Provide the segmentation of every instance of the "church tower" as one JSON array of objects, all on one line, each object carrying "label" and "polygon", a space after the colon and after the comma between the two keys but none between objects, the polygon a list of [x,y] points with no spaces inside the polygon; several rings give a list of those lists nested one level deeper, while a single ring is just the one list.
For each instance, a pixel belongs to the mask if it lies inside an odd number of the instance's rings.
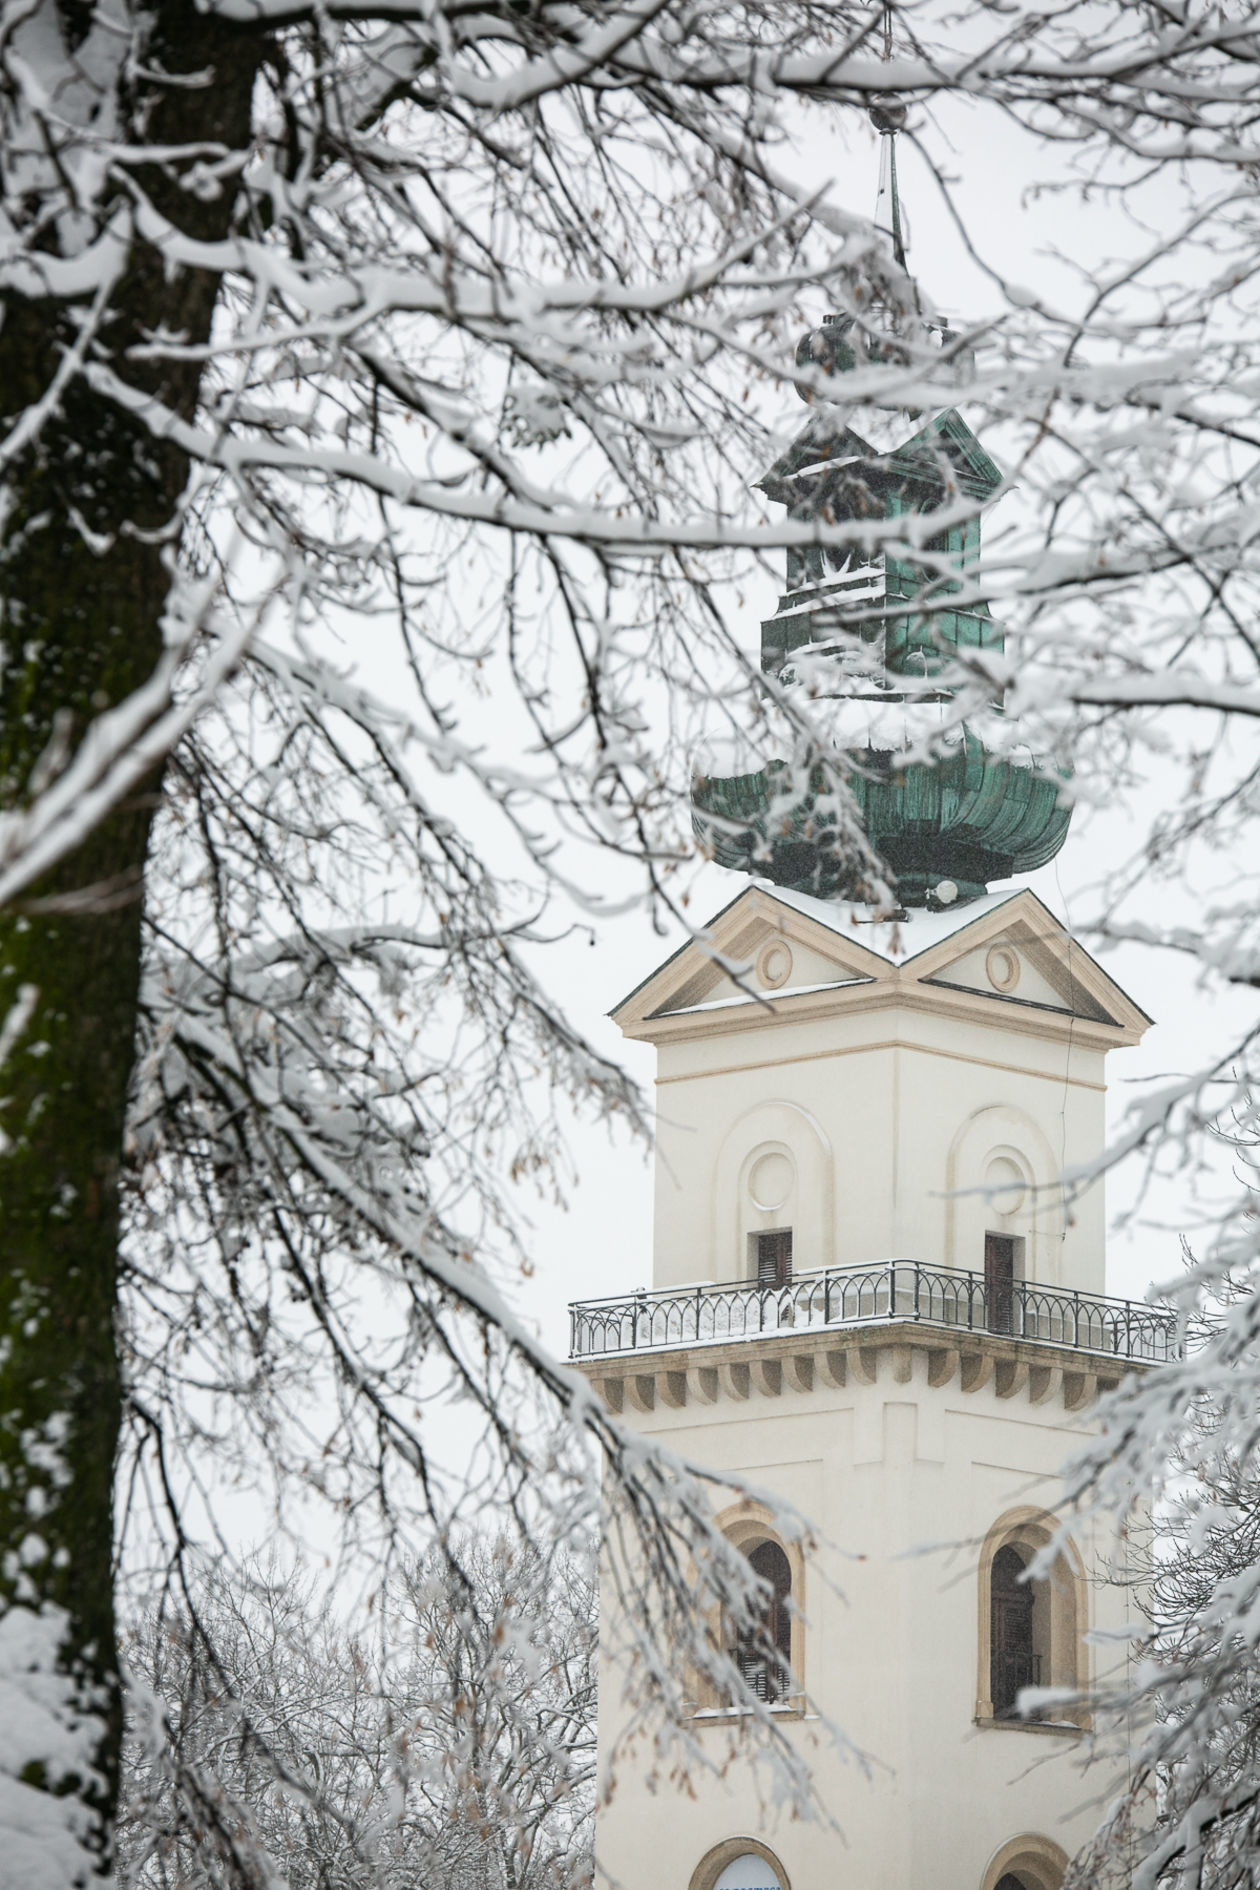
[{"label": "church tower", "polygon": [[[745,1501],[719,1520],[766,1581],[778,1662],[754,1658],[746,1675],[805,1752],[839,1832],[763,1809],[739,1761],[698,1780],[694,1794],[649,1793],[630,1756],[598,1821],[598,1866],[622,1890],[1058,1890],[1068,1858],[1090,1833],[1106,1782],[1078,1771],[1084,1716],[1078,1703],[1019,1716],[1022,1688],[1083,1689],[1118,1657],[1129,1606],[1090,1530],[1058,1514],[1058,1476],[1101,1392],[1169,1355],[1176,1335],[1159,1310],[1105,1295],[1102,1185],[1068,1193],[1060,1180],[1102,1152],[1106,1053],[1137,1042],[1150,1021],[1027,888],[989,885],[1039,866],[1062,845],[1068,818],[1052,777],[964,728],[938,765],[899,762],[889,723],[949,710],[948,667],[959,651],[1000,647],[1001,631],[967,591],[983,510],[1000,472],[957,410],[915,419],[888,445],[856,431],[841,403],[815,399],[806,429],[763,481],[794,517],[902,522],[835,563],[823,549],[789,556],[787,591],[762,633],[762,668],[838,702],[837,751],[696,779],[695,823],[718,860],[747,874],[706,931],[656,970],[613,1013],[625,1035],[657,1046],[658,1100],[653,1288],[572,1308],[572,1355],[611,1408],[693,1460],[746,1476],[814,1521],[821,1547],[808,1558],[775,1537],[771,1512]],[[811,383],[925,345],[953,350],[953,337],[833,322],[802,344]],[[881,915],[857,913],[866,868],[843,846],[832,782],[838,767],[889,870]],[[724,1753],[732,1716],[721,1700],[695,1701],[695,1735]],[[868,1776],[820,1737],[818,1715],[832,1719],[873,1762]],[[615,1735],[619,1685],[609,1672],[601,1690],[601,1740]],[[1051,1541],[1058,1545],[1048,1571],[1026,1573]]]}]

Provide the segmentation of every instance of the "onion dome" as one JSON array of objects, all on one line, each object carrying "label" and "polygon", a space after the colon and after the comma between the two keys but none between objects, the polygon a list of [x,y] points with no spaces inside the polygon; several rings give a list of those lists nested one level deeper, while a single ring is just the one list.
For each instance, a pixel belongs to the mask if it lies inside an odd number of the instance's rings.
[{"label": "onion dome", "polygon": [[[981,897],[990,882],[1042,866],[1059,851],[1067,831],[1071,811],[1060,802],[1057,785],[1033,768],[991,753],[967,730],[938,762],[897,767],[892,752],[868,748],[851,752],[845,786],[855,800],[867,838],[886,865],[903,906],[939,905]],[[861,865],[842,844],[832,768],[817,762],[802,769],[777,760],[751,774],[693,777],[694,828],[719,863],[825,899],[866,900],[869,894]]]}]

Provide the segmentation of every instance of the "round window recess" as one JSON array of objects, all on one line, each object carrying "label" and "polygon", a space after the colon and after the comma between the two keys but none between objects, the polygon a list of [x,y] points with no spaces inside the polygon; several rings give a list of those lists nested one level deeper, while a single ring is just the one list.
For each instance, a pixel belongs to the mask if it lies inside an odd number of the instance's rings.
[{"label": "round window recess", "polygon": [[778,988],[785,984],[793,969],[793,958],[789,946],[784,941],[774,941],[763,948],[756,961],[756,969],[759,980],[764,987],[772,989]]},{"label": "round window recess", "polygon": [[1026,1178],[1017,1163],[1010,1156],[998,1155],[990,1160],[986,1168],[984,1183],[992,1207],[997,1214],[1004,1217],[1016,1213],[1023,1204],[1027,1190]]},{"label": "round window recess", "polygon": [[759,1855],[749,1852],[736,1857],[725,1866],[714,1882],[713,1890],[781,1890],[778,1877],[773,1867]]},{"label": "round window recess", "polygon": [[1021,964],[1018,954],[1013,947],[1000,944],[990,947],[986,957],[986,973],[993,987],[1000,992],[1009,993],[1017,987],[1021,972]]},{"label": "round window recess", "polygon": [[749,1180],[750,1193],[755,1205],[764,1212],[772,1212],[782,1207],[787,1200],[794,1180],[793,1164],[785,1154],[772,1151],[761,1156],[754,1164]]}]

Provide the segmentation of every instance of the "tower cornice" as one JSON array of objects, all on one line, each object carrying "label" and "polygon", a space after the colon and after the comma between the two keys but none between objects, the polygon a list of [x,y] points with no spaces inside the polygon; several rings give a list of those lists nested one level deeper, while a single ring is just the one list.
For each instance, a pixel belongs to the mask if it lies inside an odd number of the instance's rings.
[{"label": "tower cornice", "polygon": [[896,1320],[877,1327],[804,1334],[778,1333],[733,1342],[572,1360],[612,1411],[647,1413],[781,1398],[786,1394],[812,1396],[884,1385],[975,1394],[988,1391],[1001,1400],[1073,1413],[1086,1411],[1100,1396],[1117,1388],[1125,1375],[1153,1370],[1158,1360],[1127,1358],[1003,1334],[977,1332],[955,1335],[908,1320]]}]

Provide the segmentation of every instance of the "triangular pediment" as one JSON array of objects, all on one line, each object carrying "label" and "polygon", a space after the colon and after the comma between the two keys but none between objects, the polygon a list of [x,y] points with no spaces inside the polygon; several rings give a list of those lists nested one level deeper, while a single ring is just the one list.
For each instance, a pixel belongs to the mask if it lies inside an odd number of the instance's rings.
[{"label": "triangular pediment", "polygon": [[955,911],[920,912],[898,923],[872,924],[844,907],[762,883],[745,889],[614,1009],[613,1016],[627,1036],[655,1039],[792,1021],[807,1011],[910,1002],[918,1009],[948,1007],[998,1024],[1056,1034],[1076,1023],[1101,1029],[1102,1039],[1117,1045],[1138,1042],[1151,1021],[1036,896],[1027,890],[993,894]]},{"label": "triangular pediment", "polygon": [[856,939],[850,939],[779,901],[773,888],[750,887],[712,919],[699,938],[686,944],[611,1013],[627,1034],[652,1034],[636,1028],[657,1020],[773,1003],[792,996],[841,989],[888,975],[888,967]]},{"label": "triangular pediment", "polygon": [[963,489],[971,498],[986,499],[1002,482],[1002,473],[957,410],[950,409],[939,414],[919,432],[896,449],[889,462],[891,468],[905,468],[937,485],[942,485],[941,464],[942,455],[950,463]]},{"label": "triangular pediment", "polygon": [[1017,997],[1020,1002],[1034,1003],[1112,1023],[1117,1021],[1071,978],[1027,928],[1017,925],[1001,933],[989,944],[977,946],[941,968],[931,981],[988,996]]},{"label": "triangular pediment", "polygon": [[779,457],[756,484],[767,496],[798,514],[834,504],[837,486],[852,487],[848,503],[841,503],[838,515],[860,517],[883,505],[875,495],[910,478],[932,496],[944,492],[952,477],[969,497],[984,501],[1002,484],[1002,472],[959,413],[954,408],[939,414],[890,453],[881,453],[846,424],[831,418],[811,424]]},{"label": "triangular pediment", "polygon": [[869,464],[875,456],[875,449],[850,427],[829,417],[809,425],[755,484],[776,502],[797,510],[804,500],[837,474],[856,463]]},{"label": "triangular pediment", "polygon": [[1136,1041],[1151,1021],[1032,892],[1024,890],[978,914],[974,921],[907,959],[902,972],[922,983],[976,995],[1000,1004],[1023,1006],[1115,1028]]}]

